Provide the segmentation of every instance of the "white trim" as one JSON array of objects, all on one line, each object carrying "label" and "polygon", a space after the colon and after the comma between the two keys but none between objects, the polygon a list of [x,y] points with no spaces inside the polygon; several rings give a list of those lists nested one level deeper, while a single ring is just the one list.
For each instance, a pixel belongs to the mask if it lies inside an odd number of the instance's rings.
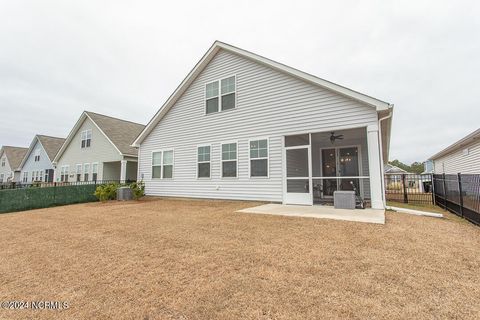
[{"label": "white trim", "polygon": [[290,67],[239,48],[227,44],[216,40],[214,43],[195,66],[144,128],[144,129],[135,140],[131,146],[138,147],[145,138],[155,127],[162,118],[183,94],[218,52],[222,49],[249,59],[313,84],[322,87],[364,103],[370,106],[375,107],[377,111],[387,110],[391,108],[391,104],[328,81]]},{"label": "white trim", "polygon": [[[270,177],[270,137],[260,137],[258,138],[252,138],[248,140],[248,170],[249,178],[252,179],[269,179]],[[251,159],[250,145],[251,141],[259,141],[261,140],[267,140],[267,157],[262,157]],[[266,159],[267,161],[267,175],[265,176],[256,176],[252,177],[251,172],[251,160],[263,160]]]},{"label": "white trim", "polygon": [[[230,141],[220,142],[220,178],[230,180],[239,178],[239,156],[238,152],[239,148],[239,144],[238,140],[232,140]],[[223,145],[227,144],[231,144],[233,143],[237,144],[236,145],[236,176],[234,177],[224,177],[223,174],[223,162],[231,162],[235,160],[223,160]]]},{"label": "white trim", "polygon": [[[199,180],[211,180],[212,172],[212,157],[213,149],[212,144],[201,144],[196,146],[196,160],[195,158],[196,164],[196,179]],[[210,159],[209,161],[205,161],[199,162],[198,159],[198,149],[201,147],[210,147]],[[199,177],[198,174],[198,165],[201,163],[209,163],[210,165],[209,173],[209,177]]]}]

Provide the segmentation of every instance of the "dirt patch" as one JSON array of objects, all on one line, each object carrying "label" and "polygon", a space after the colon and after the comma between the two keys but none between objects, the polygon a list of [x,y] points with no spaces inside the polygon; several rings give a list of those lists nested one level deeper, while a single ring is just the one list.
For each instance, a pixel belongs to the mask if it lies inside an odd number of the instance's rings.
[{"label": "dirt patch", "polygon": [[480,318],[480,228],[453,220],[422,217],[388,212],[386,226],[350,222],[234,213],[239,209],[259,205],[247,202],[162,199],[149,199],[141,202],[91,203],[0,215],[0,239],[2,246],[0,257],[0,301],[67,301],[70,308],[63,310],[0,310],[0,319],[72,319],[301,319],[324,318],[386,318],[390,319],[421,318]]}]

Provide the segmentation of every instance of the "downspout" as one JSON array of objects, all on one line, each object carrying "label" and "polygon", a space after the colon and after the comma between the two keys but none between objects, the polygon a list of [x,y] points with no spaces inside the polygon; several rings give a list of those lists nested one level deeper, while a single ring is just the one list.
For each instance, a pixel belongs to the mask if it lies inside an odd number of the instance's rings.
[{"label": "downspout", "polygon": [[382,200],[384,204],[384,207],[386,207],[386,199],[385,192],[386,194],[385,185],[384,165],[383,156],[383,144],[382,137],[381,122],[392,117],[393,113],[393,104],[390,105],[389,113],[387,116],[383,117],[378,120],[379,134],[379,143],[381,159],[380,163],[382,180],[381,178],[382,190]]}]

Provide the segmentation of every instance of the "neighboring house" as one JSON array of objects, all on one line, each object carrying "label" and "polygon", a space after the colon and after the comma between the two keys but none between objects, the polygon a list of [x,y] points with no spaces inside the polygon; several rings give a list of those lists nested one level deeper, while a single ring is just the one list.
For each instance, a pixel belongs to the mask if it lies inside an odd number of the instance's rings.
[{"label": "neighboring house", "polygon": [[353,183],[361,195],[371,201],[372,208],[384,208],[383,161],[388,159],[392,105],[238,48],[217,41],[213,45],[152,119],[133,144],[139,148],[139,176],[144,180],[147,195],[229,199],[260,200],[309,205],[331,201],[335,190],[351,190]]},{"label": "neighboring house", "polygon": [[423,170],[422,174],[430,174],[434,173],[433,161],[429,159],[424,162],[424,172]]},{"label": "neighboring house", "polygon": [[437,174],[455,174],[459,173],[466,174],[480,174],[480,129],[477,130],[432,156],[429,160],[433,161],[433,171]]},{"label": "neighboring house", "polygon": [[388,175],[398,175],[411,173],[405,170],[391,164],[385,164],[384,169],[384,173]]},{"label": "neighboring house", "polygon": [[131,146],[132,142],[144,128],[144,125],[99,114],[85,111],[81,115],[54,159],[55,171],[55,181],[65,182],[107,180],[137,180],[137,149]]},{"label": "neighboring house", "polygon": [[54,174],[54,167],[52,162],[55,156],[65,141],[65,139],[61,138],[42,135],[36,135],[32,141],[28,150],[20,165],[21,171],[21,183],[44,182],[53,182]]},{"label": "neighboring house", "polygon": [[0,150],[0,183],[13,182],[20,182],[20,165],[28,149],[27,148],[8,146],[3,146]]}]

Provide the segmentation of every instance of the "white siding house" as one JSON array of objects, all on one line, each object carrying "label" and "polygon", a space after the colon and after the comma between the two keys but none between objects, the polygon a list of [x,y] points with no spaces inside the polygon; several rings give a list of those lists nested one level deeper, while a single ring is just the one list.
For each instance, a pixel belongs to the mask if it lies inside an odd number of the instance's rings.
[{"label": "white siding house", "polygon": [[8,146],[3,146],[0,150],[0,183],[13,182],[20,182],[20,165],[28,149],[27,148]]},{"label": "white siding house", "polygon": [[434,173],[439,174],[455,174],[459,173],[466,174],[480,174],[480,129],[477,130],[434,155],[429,160],[433,161],[433,165]]},{"label": "white siding house", "polygon": [[53,137],[42,135],[36,135],[32,141],[28,150],[20,165],[21,171],[20,179],[22,183],[43,182],[53,182],[54,171],[54,167],[52,162],[56,154],[63,144],[65,140],[64,138]]},{"label": "white siding house", "polygon": [[133,144],[139,148],[139,179],[144,179],[147,195],[229,199],[256,200],[303,204],[330,202],[334,190],[351,190],[354,183],[363,197],[370,200],[373,208],[384,208],[384,201],[382,181],[383,159],[387,159],[392,108],[389,104],[318,78],[238,48],[217,41],[152,119]]},{"label": "white siding house", "polygon": [[55,171],[55,181],[65,182],[108,180],[124,181],[137,179],[137,149],[131,146],[133,141],[143,129],[144,125],[99,114],[85,111],[81,115],[54,159]]}]

